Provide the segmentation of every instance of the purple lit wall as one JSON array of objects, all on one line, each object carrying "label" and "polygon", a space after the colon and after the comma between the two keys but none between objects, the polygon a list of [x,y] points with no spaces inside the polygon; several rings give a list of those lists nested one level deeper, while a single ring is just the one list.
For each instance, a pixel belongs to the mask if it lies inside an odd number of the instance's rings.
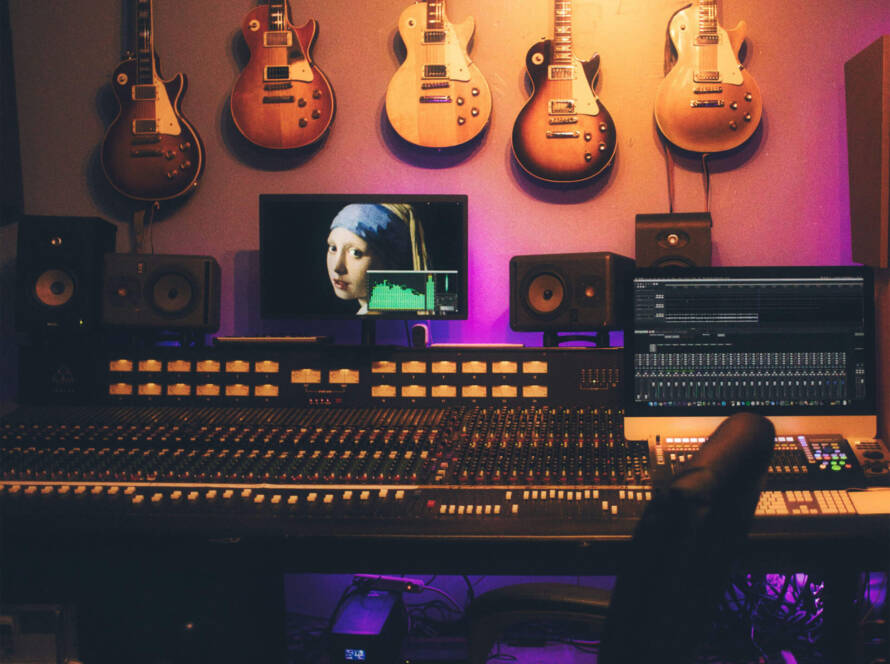
[{"label": "purple lit wall", "polygon": [[[551,0],[449,0],[446,10],[454,23],[475,15],[478,30],[471,54],[491,86],[495,103],[491,124],[481,141],[458,153],[423,152],[401,145],[383,118],[384,93],[399,63],[394,43],[397,19],[408,0],[293,0],[295,23],[314,17],[321,25],[313,55],[334,86],[339,108],[332,131],[322,148],[305,155],[260,154],[240,140],[228,114],[228,96],[246,57],[238,26],[254,0],[225,2],[154,0],[156,44],[165,76],[185,71],[190,80],[182,108],[206,143],[207,167],[198,190],[183,205],[162,215],[150,234],[155,252],[211,254],[221,263],[223,284],[222,334],[334,333],[340,342],[357,341],[359,326],[299,323],[271,327],[259,321],[257,295],[257,197],[258,193],[343,192],[465,193],[470,199],[470,306],[468,321],[433,324],[432,341],[540,343],[540,335],[509,331],[507,262],[515,254],[608,251],[634,256],[634,214],[668,211],[666,167],[651,115],[656,88],[662,77],[666,25],[670,15],[684,3],[669,0],[577,0],[574,4],[574,50],[585,57],[597,51],[603,59],[598,93],[615,120],[619,139],[617,161],[604,177],[582,187],[549,186],[530,180],[514,165],[509,144],[513,121],[528,95],[523,61],[530,45],[553,30]],[[857,0],[842,6],[827,0],[729,0],[720,3],[722,25],[748,22],[747,66],[762,90],[765,111],[761,129],[739,154],[712,161],[710,182],[715,264],[849,264],[850,250],[843,70],[844,61],[890,29],[890,11],[885,0]],[[118,251],[131,248],[127,206],[108,188],[99,168],[97,149],[115,110],[109,78],[129,40],[121,2],[86,0],[54,3],[52,12],[27,0],[9,0],[20,129],[25,211],[30,214],[99,215],[119,224]],[[676,211],[698,211],[706,206],[699,162],[686,159],[675,169]],[[14,226],[0,226],[0,261],[7,267],[14,257]],[[392,322],[378,332],[384,341],[403,341],[403,327]]]}]

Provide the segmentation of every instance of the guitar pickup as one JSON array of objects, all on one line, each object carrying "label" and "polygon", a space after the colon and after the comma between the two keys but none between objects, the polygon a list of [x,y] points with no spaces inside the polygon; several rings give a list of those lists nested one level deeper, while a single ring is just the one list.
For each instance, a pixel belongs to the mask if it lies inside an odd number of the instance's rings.
[{"label": "guitar pickup", "polygon": [[432,82],[427,82],[421,83],[421,89],[425,90],[432,89],[440,89],[447,88],[451,85],[449,81],[436,81]]},{"label": "guitar pickup", "polygon": [[288,81],[289,82],[277,83],[268,83],[264,84],[264,90],[268,91],[272,91],[288,89],[292,88],[292,83]]},{"label": "guitar pickup", "polygon": [[575,101],[571,99],[561,99],[557,100],[549,100],[549,114],[570,114],[575,112]]},{"label": "guitar pickup", "polygon": [[693,81],[696,83],[703,82],[701,83],[715,82],[720,82],[720,71],[696,71],[693,75]]},{"label": "guitar pickup", "polygon": [[264,47],[291,47],[293,43],[291,31],[268,31],[264,33]]},{"label": "guitar pickup", "polygon": [[425,43],[441,43],[445,42],[446,38],[446,34],[444,30],[429,30],[424,32],[423,41]]},{"label": "guitar pickup", "polygon": [[693,99],[689,101],[692,108],[717,108],[725,106],[724,100],[720,99]]},{"label": "guitar pickup", "polygon": [[419,97],[419,103],[451,103],[452,101],[451,96],[447,95],[438,96],[434,95],[424,95]]},{"label": "guitar pickup", "polygon": [[557,125],[574,124],[578,122],[577,116],[560,116],[558,117],[553,117],[549,118],[549,125]]},{"label": "guitar pickup", "polygon": [[551,65],[548,69],[548,78],[551,80],[573,80],[575,77],[575,70],[574,66],[568,65]]},{"label": "guitar pickup", "polygon": [[263,104],[284,103],[292,103],[295,101],[295,97],[292,95],[285,96],[263,96]]},{"label": "guitar pickup", "polygon": [[133,121],[132,129],[132,133],[136,135],[151,134],[157,134],[157,124],[155,119],[137,119]]},{"label": "guitar pickup", "polygon": [[132,98],[134,101],[153,100],[157,99],[157,93],[155,85],[151,84],[140,84],[132,86]]},{"label": "guitar pickup", "polygon": [[720,85],[705,85],[701,86],[697,86],[693,89],[694,94],[718,94],[723,92],[723,87]]},{"label": "guitar pickup", "polygon": [[547,138],[577,138],[581,135],[579,131],[555,131],[549,130],[545,133]]},{"label": "guitar pickup", "polygon": [[281,65],[277,66],[266,66],[264,72],[264,80],[268,81],[281,80],[288,80],[290,77],[290,68],[286,65]]},{"label": "guitar pickup", "polygon": [[423,66],[423,78],[443,78],[447,77],[447,67],[443,64],[429,64]]},{"label": "guitar pickup", "polygon": [[719,43],[719,34],[699,34],[696,40],[696,45],[708,45],[712,44]]}]

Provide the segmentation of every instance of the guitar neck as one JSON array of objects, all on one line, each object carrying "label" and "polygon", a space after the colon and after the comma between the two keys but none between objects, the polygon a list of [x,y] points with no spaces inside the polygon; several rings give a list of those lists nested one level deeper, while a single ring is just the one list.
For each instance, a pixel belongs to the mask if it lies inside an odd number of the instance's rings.
[{"label": "guitar neck", "polygon": [[137,0],[136,11],[137,47],[136,51],[137,67],[137,83],[143,85],[153,85],[155,68],[153,37],[153,22],[151,0]]},{"label": "guitar neck", "polygon": [[553,65],[562,66],[572,66],[573,51],[572,36],[572,5],[571,0],[554,0],[554,36],[551,56]]},{"label": "guitar neck", "polygon": [[283,31],[287,28],[288,12],[286,0],[269,0],[269,25],[271,30],[276,31]]},{"label": "guitar neck", "polygon": [[427,0],[426,21],[427,30],[434,31],[439,31],[445,29],[445,4],[444,0]]},{"label": "guitar neck", "polygon": [[704,45],[715,44],[719,42],[717,11],[717,0],[699,0],[698,5],[698,30],[696,40],[696,45]]}]

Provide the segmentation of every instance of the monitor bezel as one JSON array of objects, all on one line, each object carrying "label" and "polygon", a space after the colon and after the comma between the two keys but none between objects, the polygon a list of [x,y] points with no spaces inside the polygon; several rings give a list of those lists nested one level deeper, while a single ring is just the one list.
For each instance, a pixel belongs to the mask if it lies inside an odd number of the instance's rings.
[{"label": "monitor bezel", "polygon": [[[873,270],[865,266],[733,266],[729,267],[691,267],[637,268],[626,283],[631,322],[625,333],[624,343],[622,400],[626,418],[648,417],[653,418],[711,416],[725,415],[742,410],[777,416],[874,415],[876,411],[875,319]],[[708,277],[731,276],[746,278],[781,277],[853,276],[863,278],[864,298],[864,316],[866,365],[868,369],[866,380],[867,398],[858,404],[823,406],[808,408],[800,406],[725,406],[708,407],[652,406],[634,401],[634,356],[635,350],[634,301],[635,281],[639,278],[672,277]]]},{"label": "monitor bezel", "polygon": [[[468,319],[469,293],[468,267],[469,259],[468,210],[468,196],[464,194],[342,193],[295,193],[273,194],[258,195],[259,283],[260,319],[272,321],[301,320],[354,320],[358,321],[393,320],[424,320],[443,321]],[[377,312],[367,315],[353,315],[325,312],[307,312],[279,313],[270,309],[266,285],[271,277],[267,272],[269,267],[264,259],[265,249],[264,230],[268,221],[264,220],[264,202],[297,202],[325,202],[326,203],[339,202],[344,205],[356,203],[369,203],[373,204],[394,203],[422,204],[429,203],[456,203],[459,210],[459,233],[463,240],[463,249],[458,268],[459,296],[459,312],[433,316],[419,315],[415,311]]]}]

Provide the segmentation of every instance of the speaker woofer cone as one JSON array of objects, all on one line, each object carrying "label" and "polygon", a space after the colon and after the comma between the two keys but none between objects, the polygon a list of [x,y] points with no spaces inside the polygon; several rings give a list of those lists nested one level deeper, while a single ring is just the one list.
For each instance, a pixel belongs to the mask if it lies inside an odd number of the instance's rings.
[{"label": "speaker woofer cone", "polygon": [[181,316],[188,312],[194,305],[195,299],[191,281],[184,275],[177,273],[168,273],[161,276],[153,282],[150,293],[150,301],[153,307],[161,313],[170,316]]},{"label": "speaker woofer cone", "polygon": [[48,307],[60,307],[69,303],[75,295],[75,285],[73,277],[67,271],[52,268],[45,271],[38,276],[34,285],[34,295],[39,302]]},{"label": "speaker woofer cone", "polygon": [[550,273],[542,273],[536,275],[530,280],[526,289],[526,301],[530,309],[537,315],[552,315],[562,307],[566,300],[566,290],[564,282],[558,275]]}]

